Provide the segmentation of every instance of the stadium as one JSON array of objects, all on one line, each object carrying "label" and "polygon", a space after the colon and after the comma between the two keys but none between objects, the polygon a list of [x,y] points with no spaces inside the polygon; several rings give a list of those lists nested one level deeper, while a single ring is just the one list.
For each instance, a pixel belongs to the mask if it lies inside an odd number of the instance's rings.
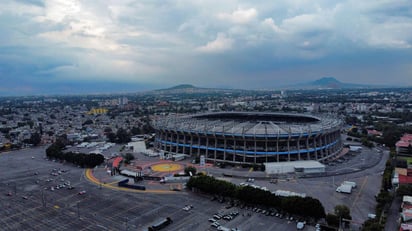
[{"label": "stadium", "polygon": [[322,161],[331,158],[340,152],[342,148],[340,130],[343,122],[335,117],[280,113],[244,112],[220,112],[182,116],[169,116],[155,120],[154,125],[156,131],[155,148],[169,154],[183,154],[191,156],[204,156],[207,162],[220,162],[240,164],[254,164],[272,162],[303,161],[308,160]]}]

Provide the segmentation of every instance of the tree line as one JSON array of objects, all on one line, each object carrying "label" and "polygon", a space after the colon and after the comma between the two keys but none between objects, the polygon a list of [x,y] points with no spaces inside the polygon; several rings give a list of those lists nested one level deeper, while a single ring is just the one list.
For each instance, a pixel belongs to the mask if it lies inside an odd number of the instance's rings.
[{"label": "tree line", "polygon": [[63,161],[69,162],[82,167],[92,168],[101,164],[104,162],[104,156],[100,154],[89,154],[81,153],[67,152],[63,152],[63,149],[59,143],[53,143],[53,144],[49,146],[46,150],[46,156],[50,159],[65,160]]},{"label": "tree line", "polygon": [[203,192],[237,199],[246,203],[272,207],[284,212],[308,218],[312,218],[316,221],[326,216],[324,207],[322,205],[319,200],[311,197],[306,197],[304,198],[295,196],[289,197],[276,196],[269,191],[267,191],[249,186],[238,186],[232,183],[216,179],[212,177],[204,175],[193,177],[191,177],[187,184],[187,188],[191,189],[195,188]]}]

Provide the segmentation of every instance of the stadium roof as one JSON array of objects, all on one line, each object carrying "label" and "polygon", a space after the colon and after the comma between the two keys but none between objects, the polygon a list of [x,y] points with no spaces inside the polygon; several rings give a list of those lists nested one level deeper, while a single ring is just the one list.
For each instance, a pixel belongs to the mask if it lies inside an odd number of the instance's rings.
[{"label": "stadium roof", "polygon": [[260,135],[272,135],[276,136],[281,135],[313,135],[319,132],[340,127],[343,122],[335,117],[317,117],[310,115],[278,113],[252,113],[232,112],[230,113],[213,113],[191,116],[175,117],[167,117],[163,119],[157,120],[155,125],[157,128],[172,129],[177,131],[190,132],[221,133],[232,134],[237,136]]}]

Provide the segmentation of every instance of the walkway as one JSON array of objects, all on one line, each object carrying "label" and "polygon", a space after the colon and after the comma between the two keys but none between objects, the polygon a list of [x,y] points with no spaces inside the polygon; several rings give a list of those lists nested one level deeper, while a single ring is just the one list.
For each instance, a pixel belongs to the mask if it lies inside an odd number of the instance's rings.
[{"label": "walkway", "polygon": [[139,193],[148,193],[167,194],[175,194],[179,192],[167,190],[154,189],[142,190],[138,190],[120,187],[119,187],[115,184],[119,181],[108,182],[110,183],[104,182],[104,183],[98,180],[94,175],[94,170],[92,169],[86,169],[85,171],[85,175],[86,179],[95,184],[100,186],[101,187],[117,190],[122,191],[132,192]]}]

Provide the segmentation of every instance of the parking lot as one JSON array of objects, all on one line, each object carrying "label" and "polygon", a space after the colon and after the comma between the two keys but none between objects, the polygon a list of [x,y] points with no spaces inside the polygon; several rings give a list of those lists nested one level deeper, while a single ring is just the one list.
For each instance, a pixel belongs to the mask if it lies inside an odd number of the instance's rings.
[{"label": "parking lot", "polygon": [[[296,230],[296,221],[292,221],[269,214],[254,211],[247,207],[239,207],[227,208],[227,203],[221,203],[216,200],[212,201],[210,195],[203,195],[184,191],[170,191],[166,194],[149,192],[134,192],[117,190],[114,183],[125,177],[105,175],[112,187],[93,182],[85,177],[85,170],[73,165],[53,161],[45,159],[45,147],[0,153],[0,166],[2,170],[0,180],[1,201],[0,222],[4,230],[67,230],[75,228],[79,230],[143,230],[160,219],[170,217],[174,221],[166,230],[216,230],[209,219],[216,214],[227,215],[236,210],[239,214],[230,219],[218,219],[219,225],[229,228],[238,228],[242,230]],[[280,189],[298,193],[304,193],[321,201],[327,213],[332,211],[337,204],[347,205],[351,210],[354,226],[358,225],[364,221],[369,213],[373,213],[376,203],[374,197],[380,189],[381,176],[388,154],[387,150],[379,153],[376,149],[366,149],[359,153],[345,156],[342,162],[335,162],[327,166],[328,177],[302,178],[292,176],[277,179],[276,183],[267,179],[256,179],[253,183],[272,191]],[[223,172],[249,175],[249,171],[234,169],[223,169],[211,167],[205,170],[217,177],[239,184],[246,181],[247,177],[223,177]],[[345,180],[356,181],[357,186],[350,195],[335,192],[337,186]],[[141,182],[151,188],[168,191],[169,185],[161,185],[156,182]],[[93,171],[105,173],[103,166]],[[158,161],[158,158],[147,158],[143,161]],[[184,209],[187,205],[192,205],[189,210]],[[314,230],[314,227],[308,227],[304,230]],[[146,158],[139,155],[138,159]]]},{"label": "parking lot", "polygon": [[[362,152],[358,153],[347,154],[338,161],[336,161],[326,166],[327,176],[306,178],[302,177],[298,177],[292,174],[283,176],[275,181],[267,179],[255,178],[253,184],[262,187],[264,187],[271,191],[284,190],[301,194],[319,199],[325,208],[326,213],[333,213],[335,205],[344,205],[349,206],[353,220],[352,226],[357,227],[365,221],[370,213],[374,213],[376,204],[375,195],[377,195],[380,189],[382,176],[385,166],[386,161],[389,157],[388,150],[364,148]],[[344,181],[351,181],[356,182],[357,187],[353,189],[351,194],[340,193],[336,192],[336,188]],[[218,177],[222,173],[217,171],[209,170],[211,172],[219,178],[230,181],[236,184],[248,183],[247,178],[233,177]],[[225,169],[232,174],[237,170]]]},{"label": "parking lot", "polygon": [[[216,213],[221,212],[226,213],[238,209],[239,215],[230,221],[221,219],[221,224],[229,228],[238,228],[242,230],[296,230],[296,223],[272,216],[235,207],[227,209],[227,204],[216,201],[211,201],[211,196],[183,191],[165,194],[155,193],[139,193],[120,191],[104,187],[91,182],[85,178],[85,170],[72,165],[51,161],[45,159],[45,147],[41,147],[4,153],[0,153],[0,166],[2,170],[0,188],[2,200],[0,200],[0,224],[3,230],[142,230],[147,230],[147,227],[166,217],[170,217],[174,222],[165,230],[216,230],[208,220]],[[189,211],[182,210],[186,205],[194,205]],[[74,188],[69,190],[68,182]]]}]

